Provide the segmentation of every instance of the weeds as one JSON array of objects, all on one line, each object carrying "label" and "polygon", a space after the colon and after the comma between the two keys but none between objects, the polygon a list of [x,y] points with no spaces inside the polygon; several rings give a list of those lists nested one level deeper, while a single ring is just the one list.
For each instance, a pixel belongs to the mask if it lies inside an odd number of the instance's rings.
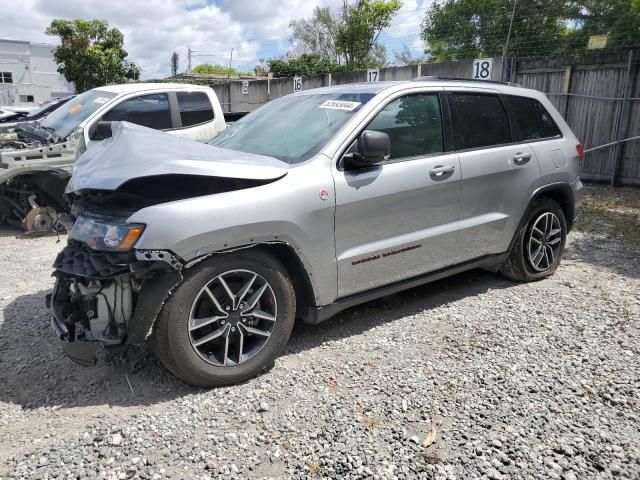
[{"label": "weeds", "polygon": [[625,241],[640,248],[640,189],[630,187],[622,188],[612,188],[591,186],[585,188],[585,193],[583,201],[579,207],[579,214],[576,224],[576,229],[589,233],[609,235],[620,237]]}]

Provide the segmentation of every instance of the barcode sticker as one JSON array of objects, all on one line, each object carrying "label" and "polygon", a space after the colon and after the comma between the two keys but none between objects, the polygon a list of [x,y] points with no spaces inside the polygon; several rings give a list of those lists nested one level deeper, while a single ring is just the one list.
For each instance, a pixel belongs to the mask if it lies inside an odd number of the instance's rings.
[{"label": "barcode sticker", "polygon": [[320,105],[319,108],[327,109],[348,111],[352,111],[356,108],[361,105],[361,102],[357,102],[334,100],[327,100]]}]

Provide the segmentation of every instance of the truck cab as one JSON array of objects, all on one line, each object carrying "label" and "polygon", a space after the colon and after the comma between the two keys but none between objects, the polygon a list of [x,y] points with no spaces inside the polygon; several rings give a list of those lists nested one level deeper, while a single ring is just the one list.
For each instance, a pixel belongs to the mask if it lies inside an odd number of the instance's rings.
[{"label": "truck cab", "polygon": [[63,194],[72,164],[85,151],[97,142],[104,139],[105,123],[125,121],[196,141],[205,142],[216,136],[226,125],[221,106],[214,91],[210,87],[169,83],[135,83],[100,87],[84,92],[55,110],[39,123],[19,124],[12,128],[0,129],[0,221],[18,227],[22,226],[28,231],[46,231],[55,226],[60,213],[67,209]]}]

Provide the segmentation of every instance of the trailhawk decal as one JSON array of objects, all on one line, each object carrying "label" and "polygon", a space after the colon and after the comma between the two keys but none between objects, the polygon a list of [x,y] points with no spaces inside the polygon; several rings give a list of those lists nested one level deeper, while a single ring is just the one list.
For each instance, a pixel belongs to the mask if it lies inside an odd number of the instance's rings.
[{"label": "trailhawk decal", "polygon": [[365,257],[352,261],[352,265],[356,265],[373,261],[393,255],[402,253],[419,248],[423,245],[421,244],[414,244],[408,246],[386,251],[372,256]]}]

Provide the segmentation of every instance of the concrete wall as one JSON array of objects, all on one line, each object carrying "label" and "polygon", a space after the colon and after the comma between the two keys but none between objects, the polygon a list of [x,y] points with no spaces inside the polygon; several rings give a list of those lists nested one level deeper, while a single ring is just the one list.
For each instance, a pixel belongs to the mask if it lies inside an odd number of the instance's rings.
[{"label": "concrete wall", "polygon": [[[225,112],[247,112],[252,111],[268,101],[293,93],[294,81],[292,77],[284,78],[252,80],[248,80],[249,84],[248,94],[242,94],[242,80],[233,80],[229,83],[211,85],[216,92]],[[471,79],[473,74],[473,64],[471,60],[462,62],[450,62],[435,64],[412,65],[384,68],[379,70],[379,81],[403,81],[411,80],[419,76],[435,75],[434,76]],[[367,82],[367,71],[355,71],[320,75],[302,78],[302,91],[325,86]],[[492,80],[501,80],[502,64],[501,58],[493,58]]]},{"label": "concrete wall", "polygon": [[[0,83],[0,104],[19,106],[37,106],[56,98],[72,94],[75,90],[72,84],[68,83],[57,71],[57,66],[53,58],[54,45],[42,44],[34,44],[29,42],[0,39],[0,71],[12,73],[13,83]],[[27,96],[33,96],[33,102],[27,102]]]}]

